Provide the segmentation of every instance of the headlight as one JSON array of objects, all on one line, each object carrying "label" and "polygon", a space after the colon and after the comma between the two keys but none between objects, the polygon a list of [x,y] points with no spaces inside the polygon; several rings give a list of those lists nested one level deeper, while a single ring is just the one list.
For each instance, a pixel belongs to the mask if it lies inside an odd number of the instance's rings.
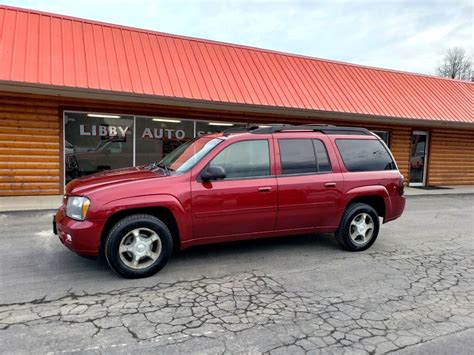
[{"label": "headlight", "polygon": [[81,221],[85,219],[90,205],[90,200],[85,197],[74,196],[70,196],[67,201],[66,211],[66,215],[71,218],[77,220],[81,220]]}]

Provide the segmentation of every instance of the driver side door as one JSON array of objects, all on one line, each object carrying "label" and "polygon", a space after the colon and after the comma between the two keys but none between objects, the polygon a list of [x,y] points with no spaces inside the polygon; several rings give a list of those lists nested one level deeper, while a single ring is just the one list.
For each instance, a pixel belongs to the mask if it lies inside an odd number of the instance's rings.
[{"label": "driver side door", "polygon": [[241,237],[256,235],[274,230],[277,212],[277,190],[276,179],[270,157],[273,156],[272,141],[267,139],[258,139],[234,142],[224,148],[208,163],[204,169],[210,166],[221,166],[225,171],[226,177],[220,180],[204,182],[199,177],[191,183],[194,238],[204,239],[208,238]]}]

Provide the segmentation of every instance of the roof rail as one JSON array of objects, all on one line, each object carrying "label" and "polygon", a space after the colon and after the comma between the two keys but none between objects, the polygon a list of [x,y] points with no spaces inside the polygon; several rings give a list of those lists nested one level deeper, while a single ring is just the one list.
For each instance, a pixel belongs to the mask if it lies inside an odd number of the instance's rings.
[{"label": "roof rail", "polygon": [[233,133],[237,133],[251,131],[251,130],[259,128],[258,126],[252,126],[246,127],[248,126],[245,126],[241,127],[235,127],[226,129],[222,132],[224,136],[225,135],[228,135]]},{"label": "roof rail", "polygon": [[324,125],[308,124],[306,125],[273,125],[266,127],[259,127],[249,130],[250,133],[257,134],[270,134],[287,131],[309,131],[320,132],[326,134],[333,134],[356,135],[371,135],[370,131],[364,128],[354,127],[342,127],[331,125]]},{"label": "roof rail", "polygon": [[255,125],[247,127],[236,127],[227,129],[223,131],[224,135],[247,132],[255,134],[270,134],[288,131],[307,131],[320,132],[326,134],[360,135],[373,135],[370,131],[364,128],[354,127],[345,127],[332,125],[320,124],[291,125],[291,124],[270,124],[261,126]]},{"label": "roof rail", "polygon": [[226,129],[223,132],[224,135],[228,135],[233,133],[250,132],[254,130],[261,129],[271,128],[275,127],[288,126],[284,124],[266,124],[264,125],[257,125],[238,127],[234,127]]},{"label": "roof rail", "polygon": [[338,127],[334,125],[322,124],[305,124],[305,126],[319,126],[334,127]]}]

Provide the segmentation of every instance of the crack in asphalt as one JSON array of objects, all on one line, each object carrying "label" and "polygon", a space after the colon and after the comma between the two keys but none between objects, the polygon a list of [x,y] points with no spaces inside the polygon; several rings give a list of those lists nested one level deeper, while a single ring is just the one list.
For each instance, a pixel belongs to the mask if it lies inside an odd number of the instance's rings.
[{"label": "crack in asphalt", "polygon": [[[70,290],[66,296],[52,300],[46,300],[46,296],[29,302],[0,304],[0,342],[4,344],[3,351],[40,351],[66,352],[119,349],[131,346],[157,346],[178,352],[190,352],[198,346],[203,346],[214,353],[232,353],[244,350],[266,353],[293,353],[313,351],[392,352],[474,327],[474,256],[471,249],[452,243],[449,248],[430,248],[427,244],[419,245],[421,249],[406,251],[389,251],[376,254],[366,253],[366,259],[384,263],[385,267],[376,271],[376,279],[372,281],[382,289],[391,289],[390,294],[362,288],[348,294],[331,290],[311,291],[294,290],[264,272],[254,271],[213,278],[204,276],[196,279],[157,284],[149,287],[125,288],[109,292],[76,294]],[[9,340],[24,337],[24,349],[9,349]],[[78,345],[73,349],[67,348],[68,344]]]}]

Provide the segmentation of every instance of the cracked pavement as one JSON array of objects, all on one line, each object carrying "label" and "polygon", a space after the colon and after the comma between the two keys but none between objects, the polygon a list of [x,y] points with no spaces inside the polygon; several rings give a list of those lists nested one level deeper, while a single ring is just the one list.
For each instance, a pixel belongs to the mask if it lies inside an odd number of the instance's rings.
[{"label": "cracked pavement", "polygon": [[363,253],[348,253],[340,250],[331,235],[302,236],[199,247],[181,252],[156,276],[142,280],[120,280],[102,264],[73,255],[48,233],[51,213],[39,212],[0,214],[5,250],[10,250],[0,261],[0,352],[71,353],[127,353],[133,351],[148,353],[258,353],[284,354],[313,353],[448,353],[468,353],[472,350],[474,333],[474,196],[410,197],[405,215],[401,219],[382,226],[381,235],[372,248]]}]

